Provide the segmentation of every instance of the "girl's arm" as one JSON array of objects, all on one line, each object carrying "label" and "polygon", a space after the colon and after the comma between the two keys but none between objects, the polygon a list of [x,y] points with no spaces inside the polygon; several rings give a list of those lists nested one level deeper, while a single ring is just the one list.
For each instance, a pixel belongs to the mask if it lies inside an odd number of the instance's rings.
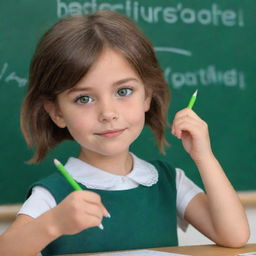
[{"label": "girl's arm", "polygon": [[207,124],[202,120],[190,109],[186,108],[176,114],[172,127],[172,132],[177,138],[181,139],[185,149],[191,156],[198,168],[207,194],[200,194],[191,200],[185,212],[185,219],[194,226],[201,232],[219,245],[230,247],[240,247],[246,244],[249,238],[249,228],[246,214],[237,194],[230,183],[216,158],[214,156],[211,149]]},{"label": "girl's arm", "polygon": [[44,247],[59,236],[58,232],[55,229],[55,224],[52,220],[50,211],[46,213],[35,219],[29,216],[23,214],[19,215],[11,226],[7,230],[4,234],[0,236],[0,255],[11,256],[11,255],[15,256],[17,255],[24,256],[34,256],[38,254]]},{"label": "girl's arm", "polygon": [[87,191],[75,191],[69,195],[58,205],[35,219],[32,218],[26,215],[19,215],[16,220],[8,230],[4,234],[0,236],[0,255],[11,256],[35,256],[45,247],[51,242],[62,235],[69,235],[78,233],[85,229],[90,227],[99,226],[102,220],[103,216],[110,216],[101,202],[100,196],[95,193]]}]

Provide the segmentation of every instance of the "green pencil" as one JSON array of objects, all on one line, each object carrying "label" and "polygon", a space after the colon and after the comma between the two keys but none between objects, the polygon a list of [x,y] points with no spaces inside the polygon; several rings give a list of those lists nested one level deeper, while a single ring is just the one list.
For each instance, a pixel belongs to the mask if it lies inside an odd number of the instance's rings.
[{"label": "green pencil", "polygon": [[191,109],[192,109],[197,97],[197,94],[198,90],[196,90],[190,99],[190,100],[187,107]]},{"label": "green pencil", "polygon": [[72,177],[61,163],[56,159],[54,159],[54,163],[56,167],[61,173],[73,188],[73,189],[77,191],[79,190],[83,190],[79,185]]},{"label": "green pencil", "polygon": [[[61,163],[56,159],[54,159],[54,163],[57,169],[58,169],[68,182],[73,188],[75,191],[82,190],[83,190],[80,186],[72,177]],[[99,227],[102,231],[104,228],[102,224],[101,225],[100,223]]]}]

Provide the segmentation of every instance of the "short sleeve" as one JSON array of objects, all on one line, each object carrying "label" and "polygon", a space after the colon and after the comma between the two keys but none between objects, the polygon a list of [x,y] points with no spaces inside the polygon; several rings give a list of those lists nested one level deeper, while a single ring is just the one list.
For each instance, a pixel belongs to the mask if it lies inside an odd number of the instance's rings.
[{"label": "short sleeve", "polygon": [[54,198],[49,191],[45,188],[41,186],[37,186],[33,187],[32,192],[29,198],[26,200],[17,214],[17,215],[21,214],[25,214],[31,216],[32,218],[36,218],[40,216],[42,214],[56,206],[56,203]]},{"label": "short sleeve", "polygon": [[204,191],[185,175],[184,171],[178,168],[176,168],[176,182],[177,196],[177,200],[176,207],[177,205],[178,224],[180,228],[184,231],[187,229],[188,224],[184,218],[184,215],[186,208],[191,200],[198,194],[200,193],[204,193]]}]

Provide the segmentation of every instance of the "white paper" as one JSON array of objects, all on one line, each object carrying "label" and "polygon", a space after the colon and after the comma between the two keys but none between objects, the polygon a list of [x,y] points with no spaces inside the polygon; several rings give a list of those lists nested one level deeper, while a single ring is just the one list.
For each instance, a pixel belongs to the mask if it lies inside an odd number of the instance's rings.
[{"label": "white paper", "polygon": [[251,256],[256,255],[256,252],[249,252],[247,253],[243,253],[236,255],[239,256]]},{"label": "white paper", "polygon": [[148,256],[191,256],[189,255],[179,254],[173,253],[163,252],[151,250],[136,250],[134,251],[119,252],[109,253],[103,253],[91,255],[92,256],[145,256],[143,255]]}]

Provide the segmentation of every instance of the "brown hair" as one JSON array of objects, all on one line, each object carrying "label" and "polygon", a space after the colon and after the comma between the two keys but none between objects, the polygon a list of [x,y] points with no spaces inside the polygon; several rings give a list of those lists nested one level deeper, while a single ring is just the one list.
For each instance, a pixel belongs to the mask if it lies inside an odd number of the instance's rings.
[{"label": "brown hair", "polygon": [[21,114],[21,128],[26,141],[30,147],[34,146],[36,151],[30,162],[39,162],[45,157],[49,149],[53,148],[63,140],[73,139],[67,129],[57,127],[46,112],[43,106],[47,100],[54,101],[57,95],[62,92],[75,86],[79,81],[89,70],[104,48],[108,47],[120,51],[138,74],[144,83],[146,92],[150,92],[152,95],[150,110],[146,112],[145,123],[149,125],[156,136],[161,152],[164,152],[164,146],[166,143],[164,136],[164,131],[166,124],[166,117],[169,100],[169,93],[168,86],[164,80],[162,71],[157,60],[152,46],[135,24],[126,17],[114,11],[105,10],[99,11],[89,16],[77,16],[66,18],[61,20],[45,33],[39,42],[31,63],[29,81],[28,91],[23,103]]}]

